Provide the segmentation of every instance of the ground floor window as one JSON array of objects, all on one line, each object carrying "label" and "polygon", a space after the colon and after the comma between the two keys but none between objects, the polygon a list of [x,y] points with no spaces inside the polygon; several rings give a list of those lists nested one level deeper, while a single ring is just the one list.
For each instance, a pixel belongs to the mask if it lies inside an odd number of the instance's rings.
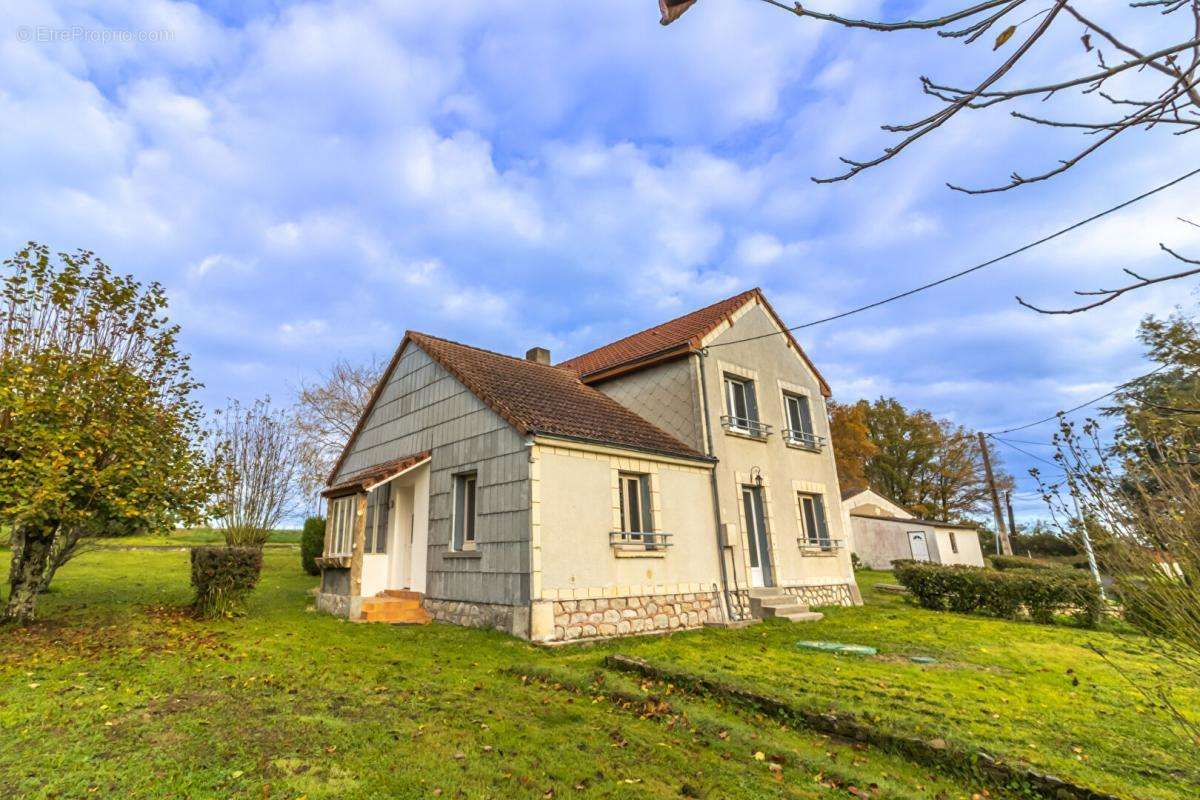
[{"label": "ground floor window", "polygon": [[329,547],[327,555],[334,556],[346,556],[351,555],[353,538],[354,519],[357,505],[357,497],[353,495],[331,499],[328,518],[329,534]]},{"label": "ground floor window", "polygon": [[799,493],[798,498],[802,518],[804,544],[811,547],[829,548],[831,544],[822,495]]},{"label": "ground floor window", "polygon": [[655,536],[651,503],[650,476],[646,474],[621,472],[618,479],[620,514],[620,529],[617,543],[641,545],[648,549],[655,549],[657,541]]},{"label": "ground floor window", "polygon": [[952,552],[953,553],[957,554],[959,551],[957,540],[955,532],[951,531],[949,533],[949,539]]},{"label": "ground floor window", "polygon": [[473,472],[454,476],[454,511],[452,549],[456,551],[474,550],[476,546],[476,530],[477,508],[476,498],[477,474]]}]

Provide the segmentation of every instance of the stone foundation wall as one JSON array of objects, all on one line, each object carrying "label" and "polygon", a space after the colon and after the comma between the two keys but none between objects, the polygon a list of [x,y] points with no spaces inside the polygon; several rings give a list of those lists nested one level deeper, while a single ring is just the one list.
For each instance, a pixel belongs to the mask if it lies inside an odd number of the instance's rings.
[{"label": "stone foundation wall", "polygon": [[851,606],[861,604],[861,597],[858,593],[856,588],[846,583],[815,586],[785,587],[781,590],[787,594],[799,597],[800,601],[811,608],[823,606]]},{"label": "stone foundation wall", "polygon": [[318,611],[348,619],[351,615],[351,597],[344,594],[337,594],[317,591],[315,595],[315,606]]},{"label": "stone foundation wall", "polygon": [[522,638],[528,638],[529,605],[517,606],[425,598],[422,602],[423,607],[432,619],[468,627],[495,629],[503,631]]},{"label": "stone foundation wall", "polygon": [[720,621],[723,617],[719,593],[715,592],[689,593],[554,601],[554,641],[573,641],[699,627],[710,621]]}]

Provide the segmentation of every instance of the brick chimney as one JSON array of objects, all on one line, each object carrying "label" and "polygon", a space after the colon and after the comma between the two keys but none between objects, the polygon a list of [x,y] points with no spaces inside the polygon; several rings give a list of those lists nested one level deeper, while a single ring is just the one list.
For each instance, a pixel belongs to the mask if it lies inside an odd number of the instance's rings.
[{"label": "brick chimney", "polygon": [[541,347],[533,347],[528,350],[525,357],[529,361],[550,366],[551,360],[551,354],[548,349]]}]

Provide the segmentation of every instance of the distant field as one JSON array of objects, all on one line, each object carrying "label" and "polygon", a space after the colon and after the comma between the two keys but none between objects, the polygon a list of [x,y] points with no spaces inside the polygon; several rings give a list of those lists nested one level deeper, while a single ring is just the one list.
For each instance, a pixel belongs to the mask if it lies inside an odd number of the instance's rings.
[{"label": "distant field", "polygon": [[[177,529],[169,533],[107,538],[96,540],[96,544],[103,547],[156,546],[183,546],[217,544],[223,543],[223,535],[220,530],[208,528],[197,528],[193,529]],[[297,529],[282,529],[272,531],[267,544],[299,544],[302,532]]]}]

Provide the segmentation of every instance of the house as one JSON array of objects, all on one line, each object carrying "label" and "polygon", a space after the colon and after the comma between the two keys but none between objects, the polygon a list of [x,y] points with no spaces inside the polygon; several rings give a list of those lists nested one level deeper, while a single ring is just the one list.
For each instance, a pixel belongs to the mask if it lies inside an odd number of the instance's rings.
[{"label": "house", "polygon": [[500,629],[535,641],[566,641],[730,623],[771,615],[800,620],[817,617],[807,607],[861,602],[851,566],[825,407],[830,388],[756,288],[553,366],[545,348],[533,348],[521,359],[412,331],[406,333],[334,470],[326,490],[328,521],[318,608],[354,619],[410,620],[433,619]]},{"label": "house", "polygon": [[973,526],[920,519],[883,496],[869,489],[846,491],[841,500],[852,530],[853,552],[870,569],[891,570],[893,561],[908,559],[946,564],[959,564],[982,567],[984,562],[977,529]]}]

